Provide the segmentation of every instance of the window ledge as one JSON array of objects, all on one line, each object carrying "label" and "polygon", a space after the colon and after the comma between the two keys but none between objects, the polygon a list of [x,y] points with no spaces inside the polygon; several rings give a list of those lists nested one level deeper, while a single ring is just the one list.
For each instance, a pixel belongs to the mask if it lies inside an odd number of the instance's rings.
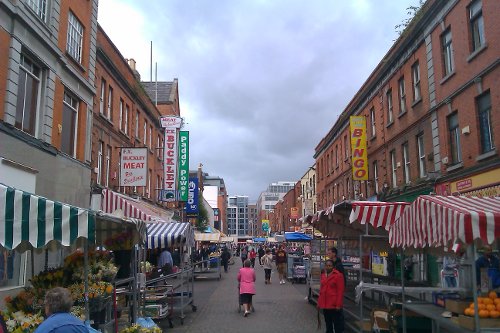
[{"label": "window ledge", "polygon": [[403,111],[405,112],[401,112],[398,116],[398,119],[402,117],[407,114],[407,111]]},{"label": "window ledge", "polygon": [[496,148],[495,148],[490,151],[482,154],[476,157],[476,161],[479,161],[477,162],[484,160],[493,156],[496,156],[497,154]]},{"label": "window ledge", "polygon": [[476,50],[471,53],[467,58],[466,61],[469,62],[470,62],[486,49],[487,49],[488,45],[489,44],[485,43],[483,45]]},{"label": "window ledge", "polygon": [[421,102],[422,102],[422,97],[419,98],[412,103],[411,107],[413,108]]},{"label": "window ledge", "polygon": [[372,141],[374,141],[376,139],[376,135],[372,135],[374,136],[371,136],[369,140]]},{"label": "window ledge", "polygon": [[455,71],[454,71],[450,73],[446,76],[441,79],[440,84],[441,85],[445,83],[447,81],[452,77],[455,75]]},{"label": "window ledge", "polygon": [[110,118],[109,118],[104,114],[99,112],[99,116],[104,120],[107,122],[112,125],[113,124]]},{"label": "window ledge", "polygon": [[447,167],[446,171],[449,172],[459,169],[463,167],[463,162],[458,162],[460,163],[457,163],[451,166]]},{"label": "window ledge", "polygon": [[66,51],[65,52],[65,53],[67,57],[71,62],[72,63],[77,66],[79,70],[80,70],[84,73],[86,72],[86,68],[71,55]]},{"label": "window ledge", "polygon": [[394,121],[392,121],[386,124],[386,128],[388,128],[394,124]]},{"label": "window ledge", "polygon": [[140,138],[139,137],[135,137],[135,141],[138,142],[140,142]]}]

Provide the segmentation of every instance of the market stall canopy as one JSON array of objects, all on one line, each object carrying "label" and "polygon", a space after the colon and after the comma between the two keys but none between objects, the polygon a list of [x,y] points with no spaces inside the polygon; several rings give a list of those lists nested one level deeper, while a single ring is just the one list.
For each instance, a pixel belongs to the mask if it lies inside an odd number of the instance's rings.
[{"label": "market stall canopy", "polygon": [[194,233],[191,224],[187,222],[174,222],[170,223],[147,223],[147,247],[150,249],[185,245],[189,247],[194,246]]},{"label": "market stall canopy", "polygon": [[458,242],[470,244],[476,240],[489,244],[500,238],[500,197],[439,196],[421,195],[405,211],[399,220],[391,226],[389,240],[392,247],[430,247],[451,246]]},{"label": "market stall canopy", "polygon": [[196,230],[194,231],[194,235],[195,241],[214,242],[219,242],[221,234],[220,233],[217,229],[208,228],[203,232],[201,232]]},{"label": "market stall canopy", "polygon": [[148,208],[145,204],[119,193],[104,188],[102,192],[103,197],[101,204],[102,211],[109,214],[113,214],[119,209],[125,217],[140,219],[145,221],[166,223],[166,221],[160,217],[158,212],[154,212],[152,208]]},{"label": "market stall canopy", "polygon": [[95,239],[96,216],[95,212],[52,200],[4,185],[0,183],[0,244],[5,248],[10,250],[15,249],[23,251],[33,248],[40,248],[55,240],[64,246],[69,246],[80,238],[87,238],[92,244]]},{"label": "market stall canopy", "polygon": [[381,227],[388,231],[390,226],[401,216],[405,209],[410,203],[406,202],[391,202],[369,201],[351,201],[352,210],[349,219],[350,223],[358,222],[363,225],[368,223],[374,227],[377,228]]},{"label": "market stall canopy", "polygon": [[267,240],[268,243],[276,243],[277,241],[275,237],[268,237]]},{"label": "market stall canopy", "polygon": [[312,239],[313,238],[309,235],[303,234],[304,233],[292,232],[285,232],[285,240],[287,241],[294,242],[307,241],[311,241]]},{"label": "market stall canopy", "polygon": [[226,243],[230,242],[234,242],[234,237],[228,236],[223,236],[220,238],[220,242]]},{"label": "market stall canopy", "polygon": [[108,243],[116,238],[122,238],[131,243],[128,245],[144,244],[146,237],[146,224],[143,220],[131,218],[115,216],[97,211],[96,215],[95,234],[96,232],[95,241],[96,245],[103,245],[104,247],[108,246]]},{"label": "market stall canopy", "polygon": [[266,242],[266,238],[262,237],[255,237],[254,236],[253,241],[258,243],[262,243]]}]

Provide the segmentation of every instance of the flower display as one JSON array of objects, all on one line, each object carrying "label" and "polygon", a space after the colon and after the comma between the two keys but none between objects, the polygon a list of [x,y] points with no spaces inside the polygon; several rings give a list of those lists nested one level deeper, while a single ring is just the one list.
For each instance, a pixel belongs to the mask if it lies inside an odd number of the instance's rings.
[{"label": "flower display", "polygon": [[43,322],[43,317],[39,314],[29,314],[22,311],[18,311],[14,312],[10,312],[2,314],[7,327],[8,332],[15,333],[30,333],[34,332],[37,327]]},{"label": "flower display", "polygon": [[133,242],[133,235],[131,231],[126,231],[121,233],[120,233],[113,236],[105,240],[104,244],[106,249],[115,251],[118,250],[129,250],[132,248]]},{"label": "flower display", "polygon": [[40,309],[41,309],[43,302],[38,299],[35,295],[32,288],[27,288],[19,292],[19,294],[14,297],[7,296],[5,299],[5,303],[8,311],[11,313],[19,312],[20,311],[28,313],[33,313]]},{"label": "flower display", "polygon": [[153,267],[150,262],[146,261],[140,263],[140,268],[142,273],[151,273],[153,269]]},{"label": "flower display", "polygon": [[119,331],[119,333],[162,333],[162,330],[158,327],[157,326],[149,328],[142,327],[136,324],[135,324],[130,327],[126,328],[125,328]]},{"label": "flower display", "polygon": [[[111,255],[109,251],[89,251],[88,267],[89,281],[94,282],[100,281],[102,280],[110,282],[114,279],[118,271],[117,267],[114,263]],[[80,251],[76,251],[65,259],[64,270],[72,273],[71,281],[84,281],[85,279],[84,254]]]},{"label": "flower display", "polygon": [[44,293],[43,290],[47,290],[59,286],[64,286],[65,282],[64,268],[52,268],[45,271],[41,272],[37,275],[32,277],[31,284],[37,295],[40,296],[39,293]]}]

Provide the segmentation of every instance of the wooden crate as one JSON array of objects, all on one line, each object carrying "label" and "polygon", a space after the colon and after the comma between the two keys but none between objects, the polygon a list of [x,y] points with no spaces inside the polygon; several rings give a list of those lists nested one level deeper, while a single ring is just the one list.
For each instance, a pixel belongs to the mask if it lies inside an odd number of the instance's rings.
[{"label": "wooden crate", "polygon": [[[479,325],[481,329],[488,328],[500,328],[500,319],[486,318],[480,318],[479,321]],[[459,325],[470,330],[475,330],[475,321],[474,317],[466,316],[461,314],[458,318]]]}]

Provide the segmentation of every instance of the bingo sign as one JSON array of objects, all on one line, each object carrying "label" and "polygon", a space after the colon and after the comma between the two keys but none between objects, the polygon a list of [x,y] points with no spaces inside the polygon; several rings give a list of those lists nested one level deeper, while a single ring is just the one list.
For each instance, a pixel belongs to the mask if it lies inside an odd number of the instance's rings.
[{"label": "bingo sign", "polygon": [[147,148],[121,148],[120,175],[120,186],[146,186],[147,170]]},{"label": "bingo sign", "polygon": [[198,178],[196,177],[192,177],[194,178],[189,178],[188,187],[188,198],[186,204],[186,215],[189,216],[198,216]]},{"label": "bingo sign", "polygon": [[351,116],[350,119],[351,148],[353,180],[368,180],[367,150],[366,127],[366,118],[363,116]]}]

